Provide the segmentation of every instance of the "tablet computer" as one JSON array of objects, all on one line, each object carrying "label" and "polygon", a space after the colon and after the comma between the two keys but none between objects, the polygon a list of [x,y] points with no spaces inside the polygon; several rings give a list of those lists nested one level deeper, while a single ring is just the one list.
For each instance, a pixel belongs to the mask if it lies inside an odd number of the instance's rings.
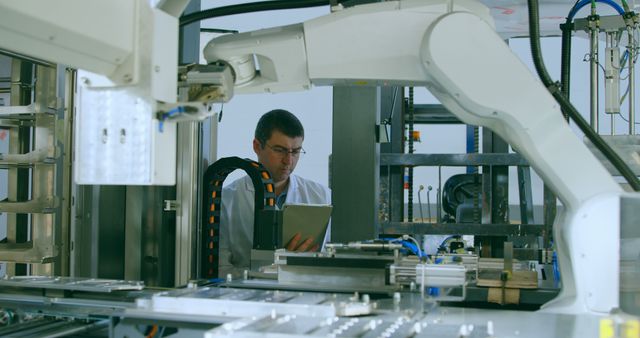
[{"label": "tablet computer", "polygon": [[317,244],[322,247],[323,242],[331,214],[332,209],[332,205],[306,204],[285,204],[283,207],[283,235],[282,242],[285,246],[298,231],[301,235],[301,241],[313,236],[313,242],[310,247],[312,247]]}]

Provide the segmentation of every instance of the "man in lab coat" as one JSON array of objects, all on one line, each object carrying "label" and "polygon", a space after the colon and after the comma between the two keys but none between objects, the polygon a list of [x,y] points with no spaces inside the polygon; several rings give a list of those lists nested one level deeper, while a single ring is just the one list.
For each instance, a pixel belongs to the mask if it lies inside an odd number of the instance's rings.
[{"label": "man in lab coat", "polygon": [[[280,208],[286,203],[330,204],[331,192],[327,187],[315,182],[292,174],[303,151],[302,145],[304,138],[304,128],[298,119],[291,113],[285,110],[277,109],[268,112],[261,117],[257,125],[253,142],[253,149],[257,156],[259,162],[271,173],[275,188],[276,198],[276,205]],[[222,201],[220,239],[220,276],[223,277],[230,273],[235,276],[240,276],[244,270],[249,269],[253,236],[254,216],[254,187],[249,177],[245,176],[224,187],[222,194]],[[318,251],[318,246],[312,246],[313,238],[302,239],[298,233],[286,243],[287,250],[306,251]],[[324,240],[325,243],[331,235],[328,227]]]}]

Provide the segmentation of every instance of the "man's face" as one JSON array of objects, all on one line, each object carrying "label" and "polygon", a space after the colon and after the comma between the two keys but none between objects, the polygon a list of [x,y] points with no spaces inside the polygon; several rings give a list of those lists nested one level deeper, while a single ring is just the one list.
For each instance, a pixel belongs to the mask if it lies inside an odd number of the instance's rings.
[{"label": "man's face", "polygon": [[253,147],[260,163],[270,172],[275,183],[281,183],[286,181],[295,168],[299,159],[300,153],[302,149],[303,137],[291,137],[287,136],[278,130],[274,130],[268,140],[263,145],[255,138],[253,142]]}]

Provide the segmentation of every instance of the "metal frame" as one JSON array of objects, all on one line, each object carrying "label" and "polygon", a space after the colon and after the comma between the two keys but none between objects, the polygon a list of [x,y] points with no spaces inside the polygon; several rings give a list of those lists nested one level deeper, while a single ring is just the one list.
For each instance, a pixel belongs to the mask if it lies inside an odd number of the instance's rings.
[{"label": "metal frame", "polygon": [[374,130],[379,123],[381,100],[381,88],[369,87],[355,87],[333,86],[333,114],[331,172],[332,203],[334,207],[332,214],[331,235],[331,242],[345,242],[375,237],[376,224],[378,223],[379,174],[380,170],[379,155],[379,147]]},{"label": "metal frame", "polygon": [[[202,175],[206,167],[203,163],[204,136],[202,123],[190,122],[178,124],[178,153],[176,179],[176,201],[180,201],[176,206],[175,256],[174,263],[174,278],[173,282],[174,286],[184,285],[197,274],[199,263],[202,258],[199,254],[199,248],[200,218],[202,207],[200,199],[203,179]],[[180,28],[179,51],[179,64],[198,63],[200,23],[198,22]],[[200,11],[201,0],[191,0],[185,9],[184,14]],[[188,92],[184,89],[179,89],[179,100],[187,102]]]},{"label": "metal frame", "polygon": [[[10,213],[7,226],[7,243],[0,244],[0,259],[9,262],[31,264],[29,272],[26,265],[8,264],[7,275],[39,274],[44,275],[65,275],[69,273],[67,237],[68,231],[68,214],[69,210],[68,185],[70,177],[69,160],[64,158],[70,142],[70,114],[66,113],[72,92],[65,89],[71,84],[69,74],[64,67],[34,66],[30,63],[22,60],[14,59],[12,63],[12,81],[11,102],[13,106],[4,108],[3,122],[14,121],[18,123],[7,123],[11,126],[9,154],[3,155],[2,166],[9,169],[9,201],[0,203],[0,210]],[[67,180],[67,185],[62,181]]]},{"label": "metal frame", "polygon": [[[381,120],[384,116],[385,118],[381,125],[385,128],[385,122],[390,124],[390,141],[380,144],[380,159],[381,163],[380,172],[380,215],[379,219],[381,222],[390,221],[402,221],[404,217],[404,209],[403,168],[399,166],[384,166],[382,163],[386,154],[404,153],[403,128],[404,124],[403,105],[404,87],[383,87],[381,90]],[[385,198],[388,200],[385,206]]]},{"label": "metal frame", "polygon": [[[440,168],[444,166],[456,167],[465,166],[470,168],[483,166],[483,178],[483,204],[482,221],[479,216],[476,221],[483,224],[440,224],[440,204],[438,203],[436,224],[405,222],[400,219],[383,219],[378,230],[383,233],[391,232],[425,234],[443,234],[460,233],[476,235],[478,239],[485,243],[489,241],[488,247],[496,248],[485,252],[485,254],[500,257],[504,235],[545,235],[550,229],[534,224],[533,206],[529,163],[519,153],[509,153],[509,145],[488,129],[483,128],[483,153],[449,154],[405,154],[400,151],[380,154],[381,171],[406,166],[436,166]],[[414,122],[424,124],[461,124],[461,121],[439,104],[423,104],[415,106]],[[520,199],[521,225],[509,225],[508,206],[508,169],[511,165],[517,168]],[[402,193],[394,195],[388,193],[381,198],[404,200]],[[401,131],[393,136],[402,141],[405,134]],[[392,199],[381,204],[392,204]],[[524,231],[522,225],[530,225]]]},{"label": "metal frame", "polygon": [[512,235],[516,236],[533,235],[542,235],[544,230],[544,226],[540,224],[507,224],[461,223],[427,223],[405,222],[388,222],[380,225],[381,232],[386,233],[400,233],[444,235],[452,234],[461,234],[481,236],[493,236],[498,235],[503,236]]},{"label": "metal frame", "polygon": [[[502,165],[492,166],[484,165],[482,179],[482,223],[487,224],[502,224],[509,223],[508,206],[509,208],[508,197],[509,190],[508,183],[508,166]],[[482,243],[482,250],[481,255],[484,257],[503,257],[503,247],[506,237],[500,236],[482,236],[474,239],[475,243]],[[482,148],[484,153],[498,153],[503,155],[508,154],[509,145],[496,134],[487,128],[482,128],[483,142]]]}]

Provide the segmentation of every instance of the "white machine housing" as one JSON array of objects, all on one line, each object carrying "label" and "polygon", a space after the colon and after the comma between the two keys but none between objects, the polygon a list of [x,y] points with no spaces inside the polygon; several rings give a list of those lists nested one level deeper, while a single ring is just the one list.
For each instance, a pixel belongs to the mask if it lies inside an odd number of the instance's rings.
[{"label": "white machine housing", "polygon": [[214,38],[203,51],[208,62],[223,60],[235,68],[237,93],[274,92],[306,89],[311,85],[400,85],[425,86],[449,110],[465,123],[488,127],[499,135],[524,157],[558,196],[565,208],[555,219],[554,229],[562,279],[562,289],[558,297],[545,305],[543,311],[567,313],[606,313],[619,307],[620,201],[623,191],[602,165],[577,138],[562,117],[559,106],[547,90],[510,49],[496,32],[488,8],[475,0],[399,0],[351,7],[299,24]]},{"label": "white machine housing", "polygon": [[76,108],[78,122],[75,131],[75,181],[80,184],[154,184],[175,185],[176,133],[175,123],[167,122],[159,129],[156,111],[170,109],[176,105],[178,54],[178,19],[189,0],[125,0],[101,1],[66,0],[64,5],[54,1],[22,0],[24,1],[0,1],[0,48],[20,54],[70,66],[79,69]]}]

